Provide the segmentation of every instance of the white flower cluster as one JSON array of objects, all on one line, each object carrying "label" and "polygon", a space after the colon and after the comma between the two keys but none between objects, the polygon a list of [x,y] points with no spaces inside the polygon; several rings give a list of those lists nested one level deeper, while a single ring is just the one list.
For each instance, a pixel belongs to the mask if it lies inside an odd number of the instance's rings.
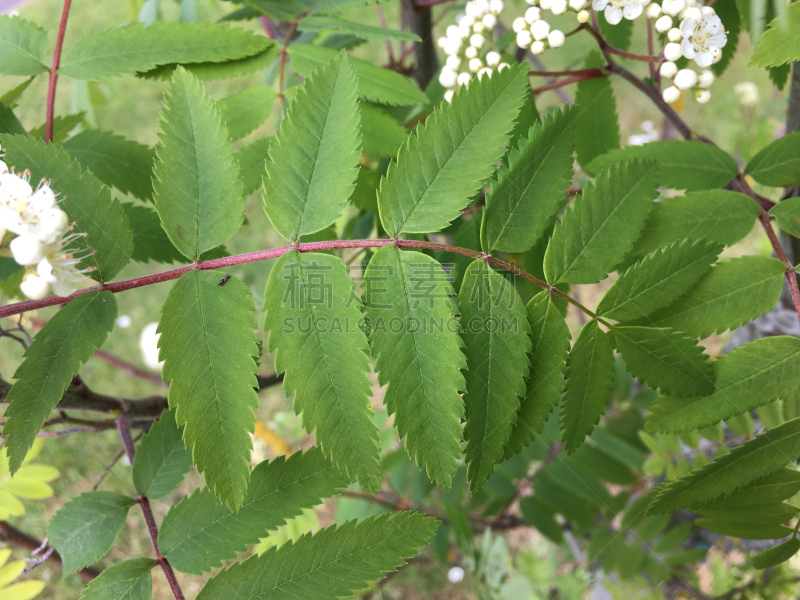
[{"label": "white flower cluster", "polygon": [[466,5],[465,14],[461,14],[456,17],[456,25],[447,26],[446,37],[439,38],[438,44],[447,56],[446,63],[440,73],[439,82],[446,89],[445,98],[449,103],[457,87],[468,84],[475,73],[480,77],[496,69],[501,70],[509,66],[501,61],[501,57],[494,44],[494,30],[504,9],[504,0],[469,0]]},{"label": "white flower cluster", "polygon": [[9,170],[5,162],[0,159],[0,244],[8,231],[16,236],[8,244],[15,262],[28,268],[20,287],[21,291],[30,299],[40,299],[46,296],[52,286],[54,293],[60,296],[69,295],[73,290],[71,284],[79,282],[91,268],[81,270],[76,267],[83,257],[76,257],[68,247],[71,242],[80,237],[84,237],[85,233],[71,233],[67,215],[57,206],[56,195],[47,182],[42,181],[34,191],[29,183],[30,175],[28,171],[18,174]]},{"label": "white flower cluster", "polygon": [[523,16],[514,20],[512,27],[516,34],[516,42],[518,47],[529,50],[536,55],[542,54],[547,48],[557,48],[564,45],[566,37],[562,31],[551,28],[550,24],[543,18],[543,11],[549,11],[556,15],[560,15],[569,11],[576,12],[579,23],[585,23],[589,20],[590,14],[585,8],[590,0],[525,0],[530,6]]},{"label": "white flower cluster", "polygon": [[[713,72],[706,68],[722,59],[722,48],[727,44],[727,37],[720,18],[711,6],[698,6],[696,0],[663,0],[661,6],[654,4],[649,7],[647,13],[648,18],[655,21],[655,30],[666,35],[668,42],[664,48],[663,55],[666,60],[661,66],[659,71],[662,77],[672,81],[672,85],[663,90],[663,99],[670,104],[676,102],[684,90],[694,90],[695,99],[702,104],[707,103],[711,97],[709,89],[715,78]],[[698,72],[692,68],[678,69],[676,62],[682,58],[693,60],[702,70]],[[678,20],[678,27],[674,26]]]},{"label": "white flower cluster", "polygon": [[631,135],[628,139],[628,145],[635,146],[640,146],[651,142],[656,141],[660,138],[660,134],[652,121],[647,120],[641,123],[641,128],[644,133]]}]

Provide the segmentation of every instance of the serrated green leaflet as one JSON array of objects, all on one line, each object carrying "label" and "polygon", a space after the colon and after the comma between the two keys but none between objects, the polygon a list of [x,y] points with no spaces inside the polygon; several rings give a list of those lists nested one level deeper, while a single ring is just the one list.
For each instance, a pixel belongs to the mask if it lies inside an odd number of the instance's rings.
[{"label": "serrated green leaflet", "polygon": [[136,502],[132,498],[111,492],[88,492],[74,498],[64,505],[51,519],[47,528],[47,535],[50,542],[62,556],[64,575],[71,574],[93,563],[101,558],[109,551],[124,523],[129,509]]},{"label": "serrated green leaflet", "polygon": [[419,550],[435,532],[438,526],[438,520],[417,513],[401,512],[396,514],[365,518],[361,522],[349,521],[340,526],[327,527],[312,536],[306,535],[298,540],[249,559],[215,575],[198,594],[197,600],[248,600],[267,597],[273,600],[333,600],[366,588],[368,583],[399,567]]},{"label": "serrated green leaflet", "polygon": [[181,428],[177,427],[173,410],[162,411],[160,418],[155,422],[139,444],[132,465],[132,477],[135,489],[139,495],[146,496],[151,500],[157,500],[165,497],[176,489],[192,465],[191,449],[186,448],[183,441]]},{"label": "serrated green leaflet", "polygon": [[231,140],[237,140],[246,136],[252,132],[269,118],[277,92],[272,86],[258,85],[225,97],[217,102],[217,107],[226,126]]},{"label": "serrated green leaflet", "polygon": [[[401,251],[393,244],[377,250],[364,274],[364,280],[373,283],[366,288],[364,302],[370,329],[370,343],[380,384],[388,385],[384,398],[389,414],[395,414],[394,422],[400,437],[405,437],[408,453],[415,457],[418,465],[425,468],[431,481],[449,490],[460,453],[462,430],[460,421],[464,415],[463,401],[459,393],[465,390],[464,371],[467,365],[461,348],[463,344],[453,325],[457,324],[452,289],[447,282],[447,274],[438,262],[424,254],[413,251]],[[404,326],[398,330],[395,323],[400,323]]]},{"label": "serrated green leaflet", "polygon": [[200,82],[182,68],[175,72],[166,93],[160,120],[161,129],[153,173],[154,201],[165,231],[176,248],[188,258],[195,260],[201,253],[219,246],[232,237],[241,226],[245,204],[238,168],[234,162],[228,133],[217,110]]},{"label": "serrated green leaflet", "polygon": [[147,146],[106,131],[94,130],[85,130],[65,141],[62,146],[77,161],[91,170],[93,174],[105,184],[143,200],[152,199],[152,173],[154,157],[154,151]]},{"label": "serrated green leaflet", "polygon": [[582,195],[576,197],[557,224],[548,244],[544,259],[544,273],[549,283],[595,283],[604,279],[624,257],[639,236],[647,218],[655,205],[652,201],[658,196],[659,172],[659,163],[634,161],[620,163],[599,174],[594,183],[585,188]]},{"label": "serrated green leaflet", "polygon": [[157,564],[154,560],[147,558],[135,558],[114,565],[105,569],[94,579],[90,581],[79,600],[150,600],[152,596],[152,583],[151,570]]},{"label": "serrated green leaflet", "polygon": [[519,452],[540,434],[551,411],[557,403],[564,386],[565,360],[569,352],[570,332],[564,318],[553,303],[548,291],[542,291],[531,299],[527,306],[528,319],[531,329],[532,348],[529,373],[526,382],[526,391],[520,405],[510,438],[505,450],[505,459]]},{"label": "serrated green leaflet", "polygon": [[[268,44],[265,50],[247,57],[221,62],[196,62],[184,64],[184,68],[202,81],[225,79],[251,74],[265,69],[272,65],[280,52],[280,44],[276,41],[267,39]],[[158,66],[146,71],[137,73],[137,78],[169,80],[179,64],[171,63]]]},{"label": "serrated green leaflet", "polygon": [[244,189],[244,195],[248,196],[260,188],[265,174],[265,168],[270,146],[273,140],[272,138],[260,138],[252,143],[244,147],[235,154],[235,158],[239,164],[240,171]]},{"label": "serrated green leaflet", "polygon": [[586,323],[581,330],[567,358],[566,381],[560,416],[561,439],[567,452],[574,452],[592,432],[603,414],[611,398],[611,390],[614,374],[613,350],[607,335],[598,326],[595,320]]},{"label": "serrated green leaflet", "polygon": [[459,89],[450,103],[444,102],[435,110],[400,149],[396,162],[391,163],[379,190],[378,201],[381,220],[386,231],[392,236],[403,233],[428,233],[444,229],[460,212],[495,170],[495,163],[504,155],[503,147],[507,142],[528,85],[527,72],[522,66],[499,71]]},{"label": "serrated green leaflet", "polygon": [[356,77],[346,54],[342,52],[330,63],[313,74],[299,90],[291,103],[288,114],[270,148],[264,183],[264,208],[275,229],[287,240],[294,241],[301,236],[311,234],[326,228],[343,214],[355,186],[360,158],[360,121],[356,93]]},{"label": "serrated green leaflet", "polygon": [[620,321],[626,321],[645,317],[657,310],[672,303],[690,290],[703,276],[707,274],[723,249],[719,244],[702,240],[694,243],[688,239],[656,251],[653,255],[647,256],[622,273],[603,297],[596,310],[597,314]]},{"label": "serrated green leaflet", "polygon": [[701,469],[674,481],[663,483],[656,488],[653,500],[647,509],[650,514],[665,514],[679,509],[696,507],[709,502],[718,497],[729,494],[794,462],[800,454],[800,419],[795,419],[761,434],[733,449],[730,453],[715,460]]},{"label": "serrated green leaflet", "polygon": [[747,539],[780,539],[792,534],[792,529],[779,524],[742,523],[734,520],[730,520],[719,518],[700,518],[695,521],[696,525],[720,534],[732,537]]},{"label": "serrated green leaflet", "polygon": [[774,216],[781,229],[796,237],[800,237],[800,196],[783,200],[770,209],[770,215]]},{"label": "serrated green leaflet", "polygon": [[468,467],[467,476],[473,493],[479,491],[498,463],[503,459],[505,446],[509,441],[520,403],[520,399],[525,393],[525,378],[529,363],[528,353],[531,347],[530,326],[523,302],[509,281],[481,260],[476,260],[467,268],[458,297],[467,365],[466,379],[467,391],[464,395],[466,414],[464,437],[467,443],[465,454]]},{"label": "serrated green leaflet", "polygon": [[421,37],[411,32],[380,27],[375,27],[335,17],[309,16],[301,20],[298,27],[300,31],[314,32],[333,31],[348,33],[365,40],[401,40],[413,42],[422,42]]},{"label": "serrated green leaflet", "polygon": [[536,122],[520,141],[518,149],[512,149],[508,155],[509,168],[500,170],[497,180],[493,180],[482,218],[481,239],[484,251],[523,252],[529,250],[544,233],[550,225],[566,199],[565,190],[569,187],[572,177],[572,160],[573,140],[577,110],[568,106],[564,111],[557,109],[544,117],[542,122]]},{"label": "serrated green leaflet", "polygon": [[14,113],[12,109],[8,107],[4,104],[0,103],[0,134],[9,134],[25,136],[27,133],[24,127]]},{"label": "serrated green leaflet", "polygon": [[170,509],[160,527],[158,540],[160,549],[177,571],[199,575],[221,566],[223,562],[232,559],[288,520],[301,514],[303,510],[314,507],[349,484],[349,480],[326,459],[318,448],[312,448],[304,454],[298,452],[288,458],[280,457],[270,462],[263,461],[253,471],[245,499],[239,512],[234,514],[225,505],[221,505],[208,489],[199,489]]},{"label": "serrated green leaflet", "polygon": [[14,374],[16,381],[5,399],[9,404],[5,414],[7,418],[2,432],[8,436],[6,445],[9,455],[9,468],[12,474],[17,471],[51,410],[57,405],[80,366],[91,357],[95,349],[102,346],[117,317],[117,303],[112,293],[107,292],[90,292],[78,297],[55,314],[38,333],[25,353],[25,359]]},{"label": "serrated green leaflet", "polygon": [[761,506],[755,511],[752,507],[742,508],[734,508],[719,510],[712,506],[695,509],[699,513],[709,519],[719,522],[729,522],[752,525],[780,525],[795,517],[800,509],[788,503],[780,502]]},{"label": "serrated green leaflet", "polygon": [[657,203],[639,239],[630,254],[636,256],[650,253],[658,248],[689,238],[697,240],[704,238],[710,242],[716,242],[729,246],[741,240],[752,230],[760,210],[759,205],[747,196],[738,192],[723,190],[708,190],[664,199]]},{"label": "serrated green leaflet", "polygon": [[739,12],[736,0],[722,0],[718,3],[715,3],[714,9],[717,15],[725,25],[727,38],[726,48],[718,62],[712,64],[711,69],[715,76],[719,77],[726,71],[736,53],[740,35],[742,18]]},{"label": "serrated green leaflet", "polygon": [[[577,126],[575,132],[575,148],[579,164],[591,174],[595,174],[599,169],[588,170],[588,166],[595,158],[620,147],[620,138],[617,109],[610,78],[605,77],[580,81],[577,86],[575,101],[577,108]],[[607,65],[599,51],[591,51],[588,56],[585,64],[585,68],[599,68]],[[620,25],[606,28],[615,32],[621,29]],[[602,24],[605,19],[600,19]]]},{"label": "serrated green leaflet", "polygon": [[617,345],[631,374],[652,387],[660,389],[663,393],[678,396],[694,396],[714,393],[714,373],[712,364],[695,339],[681,332],[668,328],[642,327],[614,327],[613,332]]},{"label": "serrated green leaflet", "polygon": [[6,75],[31,76],[46,72],[47,68],[43,61],[47,46],[47,32],[36,24],[16,16],[5,15],[0,17],[0,73]]},{"label": "serrated green leaflet", "polygon": [[658,310],[635,324],[674,328],[702,338],[734,328],[757,317],[773,308],[779,300],[783,285],[785,265],[775,258],[754,255],[735,258],[717,265],[688,293],[666,308]]},{"label": "serrated green leaflet", "polygon": [[670,398],[659,398],[651,408],[647,423],[648,429],[663,432],[681,432],[713,424],[765,405],[800,386],[800,339],[788,336],[775,336],[760,339],[735,349],[719,358],[715,364],[716,380],[716,389],[713,394],[704,397],[685,400]]},{"label": "serrated green leaflet", "polygon": [[790,62],[800,60],[800,5],[788,4],[785,16],[780,16],[770,23],[768,29],[764,33],[756,47],[750,62],[750,66],[758,66],[767,67],[778,66]]},{"label": "serrated green leaflet", "polygon": [[775,566],[788,560],[800,550],[800,539],[794,537],[779,545],[763,551],[752,557],[751,562],[752,566],[758,569],[764,569]]},{"label": "serrated green leaflet", "polygon": [[[53,132],[52,141],[55,145],[60,146],[65,141],[67,137],[76,127],[84,122],[84,112],[79,113],[55,116],[53,120]],[[46,122],[42,122],[40,126],[30,130],[29,134],[34,137],[44,140],[46,135]]]},{"label": "serrated green leaflet", "polygon": [[628,146],[623,149],[613,150],[596,158],[589,166],[589,171],[593,173],[603,170],[619,162],[636,159],[657,161],[661,167],[659,184],[672,188],[690,191],[712,189],[722,187],[738,174],[738,166],[731,156],[716,146],[698,141],[658,141],[639,146]]},{"label": "serrated green leaflet", "polygon": [[[378,67],[366,61],[350,58],[351,64],[358,77],[358,93],[359,97],[372,102],[383,104],[406,106],[418,104],[428,104],[428,97],[421,91],[407,78],[396,72]],[[306,44],[292,44],[289,48],[292,66],[296,72],[305,77],[309,76],[318,68],[328,63],[338,55],[337,51],[328,48]]]},{"label": "serrated green leaflet", "polygon": [[554,518],[552,509],[543,501],[535,495],[522,498],[519,503],[520,512],[527,523],[533,526],[543,535],[555,543],[559,543],[563,542],[563,531],[561,526]]},{"label": "serrated green leaflet", "polygon": [[315,430],[316,440],[323,451],[341,470],[357,480],[365,490],[376,492],[380,484],[380,472],[377,428],[371,419],[372,412],[369,400],[371,387],[367,374],[370,368],[367,337],[358,325],[362,317],[353,282],[340,258],[326,254],[291,251],[281,257],[271,271],[265,292],[265,330],[269,332],[268,351],[276,352],[275,365],[276,373],[286,372],[283,387],[287,396],[294,394],[294,411],[302,416],[304,426],[309,433]]},{"label": "serrated green leaflet", "polygon": [[790,498],[800,491],[800,472],[790,468],[779,470],[756,481],[722,498],[718,497],[701,506],[696,507],[699,512],[706,509],[725,510],[735,509],[754,508],[781,502]]},{"label": "serrated green leaflet", "polygon": [[7,164],[31,171],[31,181],[37,182],[43,179],[52,180],[51,187],[60,195],[59,207],[66,212],[70,221],[76,222],[75,231],[88,233],[86,237],[74,240],[70,246],[85,252],[89,246],[96,252],[80,262],[80,268],[92,267],[97,269],[88,273],[91,278],[101,282],[109,282],[129,262],[133,246],[133,237],[127,219],[119,202],[111,197],[110,191],[89,173],[64,150],[31,137],[0,135],[0,145],[6,153],[4,160]]},{"label": "serrated green leaflet", "polygon": [[254,307],[248,287],[235,277],[228,280],[224,287],[218,285],[220,274],[215,272],[194,270],[185,274],[175,284],[164,303],[159,324],[159,358],[164,361],[162,377],[170,383],[168,396],[170,407],[175,410],[176,423],[184,428],[183,437],[187,447],[192,447],[193,461],[198,470],[204,473],[207,486],[234,511],[242,505],[250,474],[249,462],[252,445],[250,434],[254,431],[255,419],[252,409],[257,406],[255,357],[259,355]]},{"label": "serrated green leaflet", "polygon": [[264,51],[272,43],[268,38],[222,24],[204,23],[185,23],[158,21],[147,27],[140,24],[113,28],[88,35],[76,43],[61,61],[60,74],[77,79],[99,79],[150,70],[157,66],[172,63],[189,63],[220,62],[248,57]]},{"label": "serrated green leaflet", "polygon": [[[761,150],[747,163],[744,173],[751,176],[759,183],[773,187],[790,187],[800,185],[800,131],[795,131],[787,134],[769,144]],[[797,42],[800,44],[800,37]]]},{"label": "serrated green leaflet", "polygon": [[185,258],[174,246],[161,225],[160,219],[157,213],[149,207],[124,203],[123,208],[128,219],[133,232],[134,246],[131,259],[138,262],[146,263],[151,260],[161,263],[185,262]]}]

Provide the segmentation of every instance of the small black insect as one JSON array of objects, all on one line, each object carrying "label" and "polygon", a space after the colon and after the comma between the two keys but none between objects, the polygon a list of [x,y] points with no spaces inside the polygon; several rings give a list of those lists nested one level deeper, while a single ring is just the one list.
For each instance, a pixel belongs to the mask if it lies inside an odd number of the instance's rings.
[{"label": "small black insect", "polygon": [[230,274],[226,274],[219,282],[218,286],[220,287],[224,285],[230,278],[231,276]]}]

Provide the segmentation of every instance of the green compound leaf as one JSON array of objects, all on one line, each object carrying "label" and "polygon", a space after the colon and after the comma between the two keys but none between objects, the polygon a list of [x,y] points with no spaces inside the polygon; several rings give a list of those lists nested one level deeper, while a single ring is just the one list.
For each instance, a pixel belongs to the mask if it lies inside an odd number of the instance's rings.
[{"label": "green compound leaf", "polygon": [[700,398],[687,399],[659,398],[652,406],[647,422],[647,429],[662,432],[682,432],[714,424],[765,405],[800,387],[800,339],[789,336],[776,336],[760,339],[735,349],[719,358],[715,363],[716,379],[716,390],[710,395]]},{"label": "green compound leaf", "polygon": [[726,49],[722,54],[720,60],[712,65],[711,69],[716,77],[721,76],[727,69],[736,53],[740,37],[742,26],[742,16],[740,15],[736,0],[722,0],[715,4],[714,8],[717,15],[725,25],[727,37]]},{"label": "green compound leaf", "polygon": [[557,224],[546,249],[544,260],[544,270],[548,283],[596,283],[605,278],[624,257],[639,236],[647,218],[655,205],[653,201],[658,195],[659,163],[634,161],[620,163],[599,174],[594,183],[586,187],[582,195],[576,198]]},{"label": "green compound leaf", "polygon": [[151,570],[157,564],[154,560],[147,558],[136,558],[119,563],[105,569],[94,579],[90,581],[79,600],[150,600],[152,596],[152,583]]},{"label": "green compound leaf", "polygon": [[796,554],[800,549],[800,539],[794,537],[779,545],[761,552],[751,558],[751,565],[757,569],[764,569],[773,567],[788,560]]},{"label": "green compound leaf", "polygon": [[[366,61],[350,58],[350,62],[358,78],[358,92],[359,98],[380,104],[407,106],[429,103],[428,97],[413,84],[409,79],[394,71],[376,66]],[[291,64],[294,70],[304,77],[308,77],[318,68],[327,64],[337,56],[338,52],[333,49],[306,44],[292,44],[289,48]]]},{"label": "green compound leaf", "polygon": [[521,67],[513,67],[472,82],[468,88],[462,87],[454,96],[451,103],[443,102],[426,120],[400,149],[396,162],[391,163],[379,190],[378,201],[381,220],[386,231],[393,237],[401,233],[428,233],[444,229],[454,220],[495,170],[495,164],[504,154],[503,147],[507,142],[528,86],[527,71]]},{"label": "green compound leaf", "polygon": [[59,207],[67,213],[70,222],[76,222],[75,231],[88,233],[86,237],[76,239],[71,245],[84,253],[90,245],[96,252],[80,262],[80,268],[96,268],[88,274],[93,279],[99,282],[109,282],[128,263],[133,249],[133,236],[120,202],[112,198],[110,191],[64,150],[31,137],[0,135],[0,145],[6,153],[4,161],[20,170],[27,169],[31,171],[31,182],[37,182],[43,179],[52,180],[51,187],[60,195]]},{"label": "green compound leaf", "polygon": [[154,158],[154,151],[146,145],[127,139],[107,131],[93,130],[84,130],[64,142],[62,146],[77,161],[90,169],[95,176],[107,185],[143,200],[152,199],[152,174]]},{"label": "green compound leaf", "polygon": [[25,128],[16,116],[11,108],[0,102],[0,134],[11,134],[25,136],[27,135]]},{"label": "green compound leaf", "polygon": [[706,238],[710,242],[717,242],[726,246],[732,245],[744,238],[751,231],[760,212],[760,206],[747,196],[738,192],[723,190],[708,190],[664,199],[656,204],[642,234],[630,254],[636,256],[648,254],[660,247],[669,245],[687,238],[696,239]]},{"label": "green compound leaf", "polygon": [[387,112],[386,108],[376,105],[363,102],[360,104],[363,152],[376,160],[385,157],[395,157],[399,149],[409,136],[410,132],[398,122],[396,118]]},{"label": "green compound leaf", "polygon": [[659,183],[670,188],[690,191],[712,189],[722,187],[738,174],[738,166],[731,156],[716,146],[698,141],[658,141],[639,146],[629,146],[623,149],[613,150],[595,159],[589,166],[589,172],[597,172],[607,168],[621,161],[627,161],[635,159],[657,161],[661,167]]},{"label": "green compound leaf", "polygon": [[192,451],[185,447],[182,437],[182,429],[177,427],[173,410],[162,411],[159,420],[155,422],[139,444],[133,461],[132,476],[135,489],[139,495],[146,496],[151,500],[157,500],[165,497],[176,489],[192,465]]},{"label": "green compound leaf", "polygon": [[695,508],[701,512],[707,509],[722,510],[735,510],[749,508],[756,508],[776,504],[788,499],[795,495],[800,489],[800,472],[790,468],[779,470],[756,481],[751,483],[724,497],[718,497],[701,506]]},{"label": "green compound leaf", "polygon": [[[610,77],[579,81],[574,101],[577,106],[577,125],[575,133],[575,147],[578,161],[581,166],[587,169],[594,159],[612,150],[619,149],[620,145],[619,120],[617,114],[617,108]],[[585,64],[586,68],[605,67],[606,63],[601,54],[596,50],[589,53]],[[616,32],[622,28],[621,23],[606,29]],[[590,174],[596,174],[597,170],[587,170]],[[628,41],[630,41],[630,31],[628,31]],[[605,19],[600,19],[601,23],[605,23]],[[617,47],[613,42],[608,42]]]},{"label": "green compound leaf", "polygon": [[413,42],[422,42],[421,37],[411,32],[380,27],[375,27],[334,17],[308,16],[301,20],[298,27],[299,31],[313,32],[334,31],[351,34],[358,38],[366,40],[401,40]]},{"label": "green compound leaf", "polygon": [[199,489],[170,509],[160,527],[158,540],[160,549],[177,571],[199,575],[221,566],[224,561],[236,558],[237,553],[245,551],[248,545],[254,544],[290,519],[317,505],[349,484],[349,480],[326,459],[318,448],[313,447],[304,454],[296,453],[288,458],[280,457],[270,462],[264,461],[253,470],[246,497],[239,512],[234,514],[207,489]]},{"label": "green compound leaf", "polygon": [[722,535],[745,539],[778,539],[786,537],[792,534],[792,529],[779,524],[743,523],[737,520],[721,518],[700,518],[695,521],[696,525]]},{"label": "green compound leaf", "polygon": [[277,92],[272,86],[258,85],[226,97],[217,102],[217,107],[221,114],[222,118],[228,129],[231,140],[239,140],[252,132],[269,118]]},{"label": "green compound leaf", "polygon": [[774,258],[763,256],[744,256],[719,263],[687,294],[670,306],[659,310],[634,324],[676,328],[693,336],[704,338],[714,333],[720,333],[728,329],[732,329],[767,312],[775,306],[781,295],[786,267],[782,262]]},{"label": "green compound leaf", "polygon": [[[395,414],[394,423],[400,437],[405,437],[406,448],[420,467],[424,467],[430,480],[445,488],[450,489],[457,459],[461,456],[460,440],[462,435],[461,420],[464,416],[464,405],[459,393],[465,390],[464,371],[468,365],[461,349],[463,345],[456,328],[454,293],[447,279],[447,273],[437,261],[419,252],[401,251],[393,244],[377,250],[364,273],[364,280],[372,285],[367,285],[364,301],[370,328],[370,346],[375,357],[379,383],[388,386],[384,398],[389,414]],[[395,323],[402,323],[403,327],[398,331]]]},{"label": "green compound leaf", "polygon": [[194,260],[203,252],[218,247],[232,237],[242,224],[245,202],[237,166],[234,162],[228,133],[215,106],[198,80],[182,68],[177,68],[166,93],[161,116],[161,128],[154,169],[154,201],[165,231],[176,248],[188,258]]},{"label": "green compound leaf", "polygon": [[2,432],[8,436],[6,446],[9,456],[9,469],[12,474],[18,470],[48,415],[56,406],[79,369],[105,341],[108,333],[112,330],[117,316],[117,304],[112,292],[89,292],[78,297],[55,314],[38,333],[24,355],[25,359],[13,376],[17,380],[8,393],[6,400],[9,404],[5,414],[7,419]]},{"label": "green compound leaf", "polygon": [[0,16],[0,73],[4,75],[31,76],[48,71],[47,67],[43,62],[47,46],[47,32],[36,24],[16,16]]},{"label": "green compound leaf", "polygon": [[769,144],[761,150],[747,163],[744,173],[751,176],[759,183],[772,187],[791,187],[800,185],[800,131],[795,131],[787,134]]},{"label": "green compound leaf", "polygon": [[267,175],[264,181],[264,208],[275,229],[287,240],[294,241],[301,236],[317,232],[329,226],[342,215],[354,190],[360,159],[360,120],[356,95],[356,76],[346,55],[343,51],[329,64],[314,73],[299,90],[291,103],[287,117],[270,148]]},{"label": "green compound leaf", "polygon": [[771,215],[775,217],[778,225],[782,229],[795,237],[800,237],[800,196],[783,200],[777,204],[769,211]]},{"label": "green compound leaf", "polygon": [[131,259],[138,262],[146,263],[151,260],[161,263],[185,262],[185,258],[174,246],[161,225],[161,221],[156,211],[149,207],[124,203],[123,208],[130,223],[134,239],[134,246]]},{"label": "green compound leaf", "polygon": [[662,483],[654,491],[653,500],[647,509],[650,514],[666,514],[683,508],[694,508],[710,502],[716,498],[733,492],[794,462],[800,454],[800,419],[795,419],[770,430],[735,448],[728,454],[715,460],[701,469],[674,481]]},{"label": "green compound leaf", "polygon": [[272,600],[334,600],[367,588],[369,582],[382,578],[384,573],[393,571],[416,553],[436,531],[439,521],[417,513],[401,512],[391,515],[381,515],[326,528],[313,535],[305,535],[298,540],[236,564],[214,576],[198,594],[197,600],[251,600],[268,598]]},{"label": "green compound leaf", "polygon": [[789,4],[786,8],[786,14],[780,16],[771,22],[756,47],[750,62],[750,66],[774,67],[787,63],[800,60],[800,5]]},{"label": "green compound leaf", "polygon": [[586,436],[590,435],[604,413],[611,398],[611,391],[615,370],[612,346],[608,337],[599,327],[595,320],[586,323],[581,330],[569,354],[566,364],[566,382],[560,416],[561,439],[567,452],[574,452],[582,445]]},{"label": "green compound leaf", "polygon": [[473,493],[478,492],[504,455],[504,447],[508,444],[520,405],[520,397],[525,396],[525,378],[529,363],[528,354],[531,348],[530,327],[524,305],[517,292],[505,277],[494,271],[483,260],[475,260],[467,269],[458,296],[467,367],[466,377],[467,391],[464,395],[466,414],[464,437],[467,443],[465,453],[468,466],[467,476]]},{"label": "green compound leaf", "polygon": [[186,447],[192,447],[193,462],[217,497],[235,511],[242,505],[250,476],[249,462],[252,445],[250,434],[254,431],[255,419],[252,409],[257,406],[255,357],[259,356],[258,343],[254,330],[257,326],[250,291],[244,283],[233,276],[223,287],[219,285],[220,276],[218,272],[194,270],[183,275],[172,288],[163,306],[159,328],[159,358],[164,361],[162,377],[170,383],[168,396],[170,407],[174,409],[177,426],[184,426],[183,437]]},{"label": "green compound leaf", "polygon": [[136,502],[132,498],[111,492],[88,492],[70,500],[51,519],[47,528],[48,539],[62,557],[64,574],[71,574],[99,560],[110,550],[126,519],[129,509]]},{"label": "green compound leaf", "polygon": [[522,400],[505,453],[506,459],[519,452],[541,433],[552,409],[557,404],[564,387],[564,376],[571,337],[569,329],[563,317],[556,307],[548,291],[542,291],[531,299],[527,306],[528,319],[531,328],[532,348],[530,370],[526,383],[526,392]]},{"label": "green compound leaf", "polygon": [[681,242],[677,242],[666,248],[660,248],[655,253],[640,260],[619,276],[603,297],[596,310],[598,315],[621,321],[626,321],[643,318],[662,308],[671,304],[686,293],[709,272],[723,249],[719,244],[702,240],[693,243],[689,238]]},{"label": "green compound leaf", "polygon": [[316,439],[323,452],[344,472],[371,492],[377,492],[380,485],[378,430],[371,418],[372,412],[370,403],[371,385],[367,375],[370,370],[367,337],[357,325],[362,317],[354,285],[341,259],[327,254],[290,251],[279,259],[270,273],[265,292],[265,330],[269,332],[268,352],[276,352],[275,367],[277,373],[286,372],[283,386],[287,397],[294,394],[294,411],[302,416],[304,426],[309,433],[315,430]]},{"label": "green compound leaf", "polygon": [[613,327],[613,333],[619,350],[622,354],[628,371],[635,377],[652,387],[660,389],[663,393],[678,396],[694,396],[714,393],[714,372],[712,364],[695,339],[681,332],[668,328],[642,327]]},{"label": "green compound leaf", "polygon": [[577,111],[573,106],[562,111],[558,108],[545,116],[542,122],[536,122],[520,141],[519,148],[511,150],[509,154],[509,169],[501,169],[496,181],[492,181],[490,193],[483,214],[481,228],[482,245],[485,252],[523,252],[529,250],[545,232],[564,203],[566,196],[565,192],[571,183],[573,140]]},{"label": "green compound leaf", "polygon": [[272,43],[268,38],[237,28],[222,24],[204,23],[185,23],[158,21],[147,27],[140,24],[113,28],[88,35],[76,43],[62,60],[59,73],[68,77],[85,80],[100,79],[150,70],[157,66],[172,63],[189,63],[220,62],[252,56],[267,49]]}]

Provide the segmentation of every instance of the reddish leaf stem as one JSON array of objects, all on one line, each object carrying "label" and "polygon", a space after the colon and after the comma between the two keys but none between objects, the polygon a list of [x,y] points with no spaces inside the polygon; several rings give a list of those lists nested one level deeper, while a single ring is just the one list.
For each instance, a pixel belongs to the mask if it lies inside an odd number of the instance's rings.
[{"label": "reddish leaf stem", "polygon": [[591,74],[600,76],[604,75],[603,71],[598,68],[589,68],[587,69],[556,71],[539,71],[533,70],[528,72],[528,76],[554,77],[559,76],[574,76]]},{"label": "reddish leaf stem", "polygon": [[56,41],[52,65],[49,71],[49,79],[46,110],[45,141],[47,143],[51,142],[53,138],[54,110],[58,72],[70,9],[72,0],[64,0],[62,14]]},{"label": "reddish leaf stem", "polygon": [[[165,556],[161,554],[158,545],[158,530],[149,500],[146,496],[139,496],[136,500],[140,506],[157,560],[161,567],[175,600],[185,600],[174,571]],[[131,436],[129,423],[127,414],[122,414],[117,420],[118,428],[124,449],[132,466],[135,452],[134,442]]]},{"label": "reddish leaf stem", "polygon": [[287,30],[280,52],[279,75],[279,95],[281,103],[281,111],[285,116],[285,99],[284,92],[285,68],[288,55],[288,47],[294,34],[299,26],[300,21],[309,13],[310,9],[306,8],[298,18],[293,20]]},{"label": "reddish leaf stem", "polygon": [[543,92],[563,87],[570,84],[585,80],[607,77],[607,75],[598,69],[596,73],[585,74],[567,78],[533,89],[532,94],[537,95]]}]

